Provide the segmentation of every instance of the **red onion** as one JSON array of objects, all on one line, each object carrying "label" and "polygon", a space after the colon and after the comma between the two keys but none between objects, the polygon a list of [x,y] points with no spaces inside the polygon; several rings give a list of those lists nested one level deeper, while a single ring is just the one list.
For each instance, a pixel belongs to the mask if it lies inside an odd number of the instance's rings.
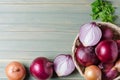
[{"label": "red onion", "polygon": [[86,24],[82,26],[81,26],[79,34],[79,38],[81,42],[84,46],[93,46],[97,44],[100,40],[102,36],[102,32],[100,28],[97,26],[95,22],[91,22],[91,23]]},{"label": "red onion", "polygon": [[100,60],[101,62],[106,63],[112,63],[117,59],[118,53],[118,48],[116,42],[113,40],[104,40],[100,42],[95,49],[96,53],[96,54]]},{"label": "red onion", "polygon": [[113,37],[113,31],[109,28],[106,26],[105,27],[101,27],[102,31],[102,35],[103,33],[102,38],[105,39],[112,39]]},{"label": "red onion", "polygon": [[70,74],[75,70],[75,66],[72,59],[71,55],[67,54],[61,54],[57,56],[54,61],[54,69],[57,75],[60,76],[66,76]]},{"label": "red onion", "polygon": [[76,60],[79,61],[77,62],[84,66],[88,66],[93,64],[97,64],[99,61],[96,55],[93,47],[85,47],[81,45],[77,48],[77,49],[75,53]]},{"label": "red onion", "polygon": [[105,73],[106,80],[112,80],[117,77],[118,73],[117,69],[113,67],[113,68],[109,70],[109,71]]},{"label": "red onion", "polygon": [[114,80],[112,79],[116,78],[117,74],[118,76],[118,71],[117,70],[114,66],[114,63],[106,63],[108,64],[104,63],[101,63],[98,65],[101,70],[102,70],[103,74],[103,80]]},{"label": "red onion", "polygon": [[50,78],[52,76],[53,72],[53,65],[52,67],[53,63],[50,62],[47,58],[43,57],[39,57],[35,59],[30,66],[30,71],[31,73],[36,79],[41,80],[46,80]]},{"label": "red onion", "polygon": [[106,73],[107,72],[111,70],[114,66],[114,63],[100,63],[98,66],[102,71]]}]

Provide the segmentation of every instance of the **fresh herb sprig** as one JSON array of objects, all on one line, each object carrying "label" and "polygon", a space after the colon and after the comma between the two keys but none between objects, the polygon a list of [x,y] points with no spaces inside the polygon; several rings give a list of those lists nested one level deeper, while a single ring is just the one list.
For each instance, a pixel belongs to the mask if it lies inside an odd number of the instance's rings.
[{"label": "fresh herb sprig", "polygon": [[104,22],[112,22],[113,23],[116,18],[116,15],[114,15],[115,9],[112,5],[113,4],[108,1],[104,0],[96,0],[92,3],[91,4],[92,10],[92,14],[91,15],[93,20],[95,20],[99,19]]}]

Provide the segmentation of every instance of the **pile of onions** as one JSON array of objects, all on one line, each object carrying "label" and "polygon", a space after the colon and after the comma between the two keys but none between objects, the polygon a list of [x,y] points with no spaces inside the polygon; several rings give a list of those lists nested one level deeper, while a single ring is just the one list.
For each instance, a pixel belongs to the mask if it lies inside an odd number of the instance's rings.
[{"label": "pile of onions", "polygon": [[[83,72],[84,71],[83,74],[86,80],[111,80],[115,79],[118,75],[120,71],[120,60],[118,60],[120,57],[120,40],[117,40],[117,41],[113,39],[113,33],[112,29],[107,26],[98,25],[96,22],[90,22],[92,23],[83,24],[85,25],[81,26],[78,38],[80,43],[81,44],[77,46],[75,50],[75,59],[79,65],[84,67]],[[85,69],[85,72],[84,70]]]}]

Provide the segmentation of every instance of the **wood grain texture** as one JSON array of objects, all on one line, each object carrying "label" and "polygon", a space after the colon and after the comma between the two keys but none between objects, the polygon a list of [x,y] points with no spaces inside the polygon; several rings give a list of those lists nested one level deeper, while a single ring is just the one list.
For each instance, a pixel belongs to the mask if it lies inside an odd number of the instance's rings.
[{"label": "wood grain texture", "polygon": [[[66,54],[71,54],[71,52],[72,44],[76,35],[79,31],[80,26],[85,23],[93,21],[92,20],[90,15],[91,13],[91,9],[90,4],[95,0],[0,0],[0,55],[1,53],[0,60],[0,80],[8,80],[5,74],[5,68],[8,63],[15,60],[15,61],[19,61],[25,65],[27,70],[27,72],[29,72],[29,68],[31,61],[37,57],[42,56],[47,57],[52,60],[59,54],[63,53]],[[76,71],[69,76],[65,77],[59,77],[58,79],[57,75],[50,80],[85,80],[81,77],[77,71]],[[119,21],[120,21],[119,16],[120,18],[120,0],[110,0],[116,8],[116,15],[118,15],[118,19],[116,22],[116,24],[120,25]],[[26,74],[29,76],[24,80],[36,80],[29,74]]]}]

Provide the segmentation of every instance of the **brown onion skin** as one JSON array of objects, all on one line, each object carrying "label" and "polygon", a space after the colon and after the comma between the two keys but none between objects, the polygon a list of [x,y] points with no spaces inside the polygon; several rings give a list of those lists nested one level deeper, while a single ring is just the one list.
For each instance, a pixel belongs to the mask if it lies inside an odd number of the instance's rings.
[{"label": "brown onion skin", "polygon": [[91,65],[87,67],[86,66],[84,76],[86,80],[101,80],[102,78],[102,73],[100,69],[96,66],[95,65]]},{"label": "brown onion skin", "polygon": [[6,66],[5,72],[6,70],[6,74],[8,78],[8,80],[24,80],[26,73],[25,67],[19,62],[15,61],[14,61],[10,63]]}]

